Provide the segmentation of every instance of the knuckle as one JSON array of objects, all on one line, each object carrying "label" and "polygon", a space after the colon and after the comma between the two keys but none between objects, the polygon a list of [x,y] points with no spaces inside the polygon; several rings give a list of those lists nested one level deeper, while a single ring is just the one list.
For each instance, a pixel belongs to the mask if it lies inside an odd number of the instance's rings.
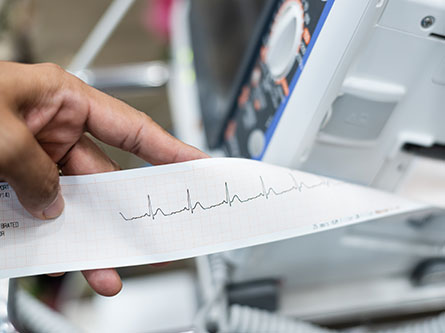
[{"label": "knuckle", "polygon": [[66,72],[65,71],[62,67],[56,64],[52,63],[41,63],[34,65],[38,70],[42,72],[43,76],[43,77],[47,77],[52,80],[55,80],[55,82],[58,82],[63,79],[64,76]]},{"label": "knuckle", "polygon": [[62,71],[63,71],[62,67],[54,63],[46,62],[48,63],[42,63],[34,65],[43,70],[45,70],[51,72],[58,73]]}]

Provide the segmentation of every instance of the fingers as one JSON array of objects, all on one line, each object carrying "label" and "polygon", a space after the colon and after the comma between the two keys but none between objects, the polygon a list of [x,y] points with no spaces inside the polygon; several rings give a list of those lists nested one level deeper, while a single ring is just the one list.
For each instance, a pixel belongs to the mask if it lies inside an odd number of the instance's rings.
[{"label": "fingers", "polygon": [[51,219],[57,217],[62,213],[64,206],[64,202],[60,192],[58,170],[56,165],[42,149],[21,119],[7,110],[0,110],[0,116],[2,120],[0,123],[0,178],[4,178],[14,189],[19,200],[27,211],[34,216],[41,219]]},{"label": "fingers", "polygon": [[[106,269],[98,269],[92,270],[82,271],[82,273],[89,284],[97,293],[103,296],[113,296],[119,293],[122,288],[122,283],[120,278],[116,270],[112,268]],[[51,277],[59,277],[64,275],[65,273],[62,272],[60,273],[47,274]]]},{"label": "fingers", "polygon": [[207,155],[197,149],[182,142],[170,135],[145,114],[136,110],[122,102],[109,96],[95,90],[91,90],[89,95],[91,95],[89,112],[87,122],[87,128],[89,132],[102,141],[135,154],[147,161],[153,164],[162,164],[179,162],[208,157]]},{"label": "fingers", "polygon": [[118,165],[113,161],[90,139],[87,136],[83,135],[79,140],[64,157],[59,163],[59,165],[64,175],[74,175],[91,174],[95,173],[115,171],[120,169]]},{"label": "fingers", "polygon": [[54,273],[48,274],[48,276],[53,277],[59,277],[64,275],[66,273],[64,272],[60,272],[58,273]]},{"label": "fingers", "polygon": [[103,269],[91,270],[83,271],[82,273],[90,285],[95,291],[101,295],[106,296],[113,296],[119,293],[122,288],[122,283],[120,278],[118,274],[115,269],[110,268],[108,269]]},{"label": "fingers", "polygon": [[[71,134],[87,130],[101,141],[133,153],[153,164],[160,164],[178,162],[194,159],[208,157],[195,148],[185,144],[170,135],[147,116],[124,103],[87,85],[80,80],[64,71],[58,66],[47,64],[28,66],[0,62],[0,69],[11,72],[9,76],[16,78],[11,82],[3,82],[0,77],[0,88],[6,91],[5,96],[12,96],[8,101],[9,105],[19,110],[28,110],[25,114],[29,127],[36,133],[55,117],[64,125],[70,124]],[[36,105],[48,107],[43,113],[40,108],[30,107]],[[59,133],[61,137],[66,137],[65,133]],[[54,112],[60,112],[62,115],[55,115]]]}]

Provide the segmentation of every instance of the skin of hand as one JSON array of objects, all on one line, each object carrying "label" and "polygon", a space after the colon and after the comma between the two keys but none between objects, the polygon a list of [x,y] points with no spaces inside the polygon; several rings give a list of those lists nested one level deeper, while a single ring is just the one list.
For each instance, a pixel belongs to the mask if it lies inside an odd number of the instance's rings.
[{"label": "skin of hand", "polygon": [[[209,157],[195,148],[185,144],[170,135],[145,114],[116,99],[89,86],[54,64],[27,65],[8,62],[0,62],[0,178],[12,186],[25,209],[32,215],[40,219],[54,219],[62,213],[64,206],[59,184],[59,168],[66,175],[78,175],[119,170],[119,166],[104,154],[94,142],[84,134],[88,133],[106,143],[132,153],[155,165],[179,162]],[[122,289],[122,282],[114,268],[82,271],[88,282],[95,291],[104,296],[116,295]]]}]

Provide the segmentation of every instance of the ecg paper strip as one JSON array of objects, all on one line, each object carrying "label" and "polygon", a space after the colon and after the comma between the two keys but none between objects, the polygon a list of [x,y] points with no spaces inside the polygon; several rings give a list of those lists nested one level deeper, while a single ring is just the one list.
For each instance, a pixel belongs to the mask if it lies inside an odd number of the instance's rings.
[{"label": "ecg paper strip", "polygon": [[7,183],[0,183],[0,277],[12,277],[66,271],[145,264],[180,259],[270,242],[424,208],[426,206],[390,194],[305,173],[250,160],[223,158],[214,158],[162,166],[83,176],[61,177],[61,186],[66,205],[64,212],[59,218],[51,221],[41,221],[32,217],[22,208],[13,191]]}]

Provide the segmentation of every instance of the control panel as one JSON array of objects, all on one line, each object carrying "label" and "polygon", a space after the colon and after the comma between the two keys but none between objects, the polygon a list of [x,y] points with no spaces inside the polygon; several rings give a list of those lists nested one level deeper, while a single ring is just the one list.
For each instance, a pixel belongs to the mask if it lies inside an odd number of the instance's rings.
[{"label": "control panel", "polygon": [[292,91],[295,87],[309,57],[312,49],[335,0],[283,0],[277,2],[274,12],[264,31],[261,42],[256,51],[255,56],[245,70],[245,78],[234,105],[234,109],[225,129],[224,136],[224,145],[229,155],[257,159],[262,159],[271,138],[285,108]]}]

